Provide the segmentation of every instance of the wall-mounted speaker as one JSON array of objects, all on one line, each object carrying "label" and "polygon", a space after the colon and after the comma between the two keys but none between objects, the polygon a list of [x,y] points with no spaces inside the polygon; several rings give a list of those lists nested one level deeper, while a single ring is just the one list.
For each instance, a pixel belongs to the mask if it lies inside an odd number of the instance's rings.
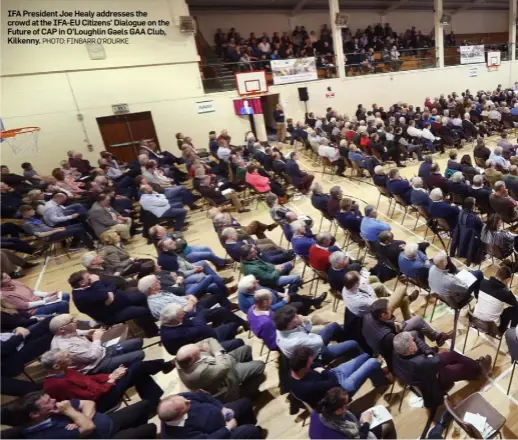
[{"label": "wall-mounted speaker", "polygon": [[300,101],[305,102],[309,101],[309,96],[307,87],[299,87],[298,89],[299,99]]}]

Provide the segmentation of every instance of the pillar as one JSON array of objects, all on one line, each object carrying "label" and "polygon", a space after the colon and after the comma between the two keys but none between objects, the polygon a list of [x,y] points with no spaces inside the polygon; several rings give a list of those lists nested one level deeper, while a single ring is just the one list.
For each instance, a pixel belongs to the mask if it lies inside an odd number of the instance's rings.
[{"label": "pillar", "polygon": [[444,38],[443,27],[441,22],[441,18],[443,14],[443,0],[434,0],[434,25],[435,35],[436,57],[437,61],[436,66],[440,68],[444,67]]},{"label": "pillar", "polygon": [[334,49],[337,71],[339,77],[344,79],[346,78],[345,67],[345,60],[343,46],[343,42],[341,28],[337,27],[335,23],[336,14],[340,12],[339,5],[339,0],[329,0],[330,19]]},{"label": "pillar", "polygon": [[517,7],[517,0],[509,0],[509,35],[508,46],[511,53],[510,56],[510,60],[514,61],[516,58],[516,29]]}]

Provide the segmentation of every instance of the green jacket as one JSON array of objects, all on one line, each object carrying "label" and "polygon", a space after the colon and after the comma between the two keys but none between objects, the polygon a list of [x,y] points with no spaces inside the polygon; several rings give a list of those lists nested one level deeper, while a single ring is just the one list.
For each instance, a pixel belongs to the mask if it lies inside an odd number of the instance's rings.
[{"label": "green jacket", "polygon": [[259,259],[252,260],[248,260],[242,261],[242,268],[244,275],[254,275],[261,285],[272,287],[276,287],[278,281],[281,275],[279,271],[274,268],[276,267],[272,264]]}]

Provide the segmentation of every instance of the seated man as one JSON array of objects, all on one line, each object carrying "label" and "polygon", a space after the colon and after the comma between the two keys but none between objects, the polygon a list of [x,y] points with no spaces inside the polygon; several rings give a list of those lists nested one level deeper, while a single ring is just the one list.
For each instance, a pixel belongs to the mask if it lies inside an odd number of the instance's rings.
[{"label": "seated man", "polygon": [[361,233],[364,238],[370,242],[374,243],[378,240],[378,236],[381,231],[391,230],[390,225],[376,218],[377,216],[377,208],[373,205],[367,205],[365,208],[365,215],[362,220],[361,225]]},{"label": "seated man", "polygon": [[356,163],[360,169],[364,169],[368,170],[371,176],[373,176],[375,167],[380,164],[376,158],[364,155],[356,145],[352,144],[349,147],[349,151],[348,156],[349,160]]},{"label": "seated man", "polygon": [[163,394],[163,390],[156,383],[151,376],[160,372],[169,373],[175,367],[171,361],[166,369],[162,361],[152,361],[134,362],[128,367],[120,366],[110,374],[104,374],[86,375],[69,367],[71,366],[70,354],[66,351],[56,349],[45,352],[41,357],[40,362],[48,372],[43,384],[44,391],[59,401],[76,399],[91,400],[95,403],[99,412],[106,412],[121,403],[127,390],[134,386],[141,399],[149,401],[155,408]]},{"label": "seated man", "polygon": [[89,274],[98,276],[101,281],[114,284],[117,290],[130,291],[135,291],[136,282],[127,280],[123,277],[118,275],[114,275],[114,272],[109,270],[104,267],[104,257],[100,254],[94,251],[91,251],[84,254],[82,258],[82,264]]},{"label": "seated man", "polygon": [[[176,240],[168,238],[164,238],[157,244],[158,256],[157,263],[164,270],[177,272],[184,277],[184,282],[186,286],[186,293],[198,296],[208,292],[210,293],[226,295],[235,292],[236,289],[227,289],[226,284],[232,282],[234,278],[230,277],[223,278],[218,275],[206,261],[199,261],[194,265],[190,263],[176,253],[177,245]],[[207,285],[210,286],[204,292],[201,287],[201,282],[205,282],[209,276],[212,281]]]},{"label": "seated man", "polygon": [[90,250],[94,250],[95,246],[92,239],[81,224],[66,225],[68,226],[54,228],[49,226],[39,219],[35,218],[35,211],[33,207],[28,205],[22,205],[20,208],[20,212],[24,220],[22,227],[25,232],[30,235],[33,235],[50,243],[62,240],[69,237],[73,238],[71,245],[71,247],[75,246],[80,242]]},{"label": "seated man", "polygon": [[448,187],[448,191],[452,194],[459,195],[464,198],[468,197],[473,196],[473,190],[471,186],[467,183],[465,183],[465,179],[463,173],[460,171],[455,171],[450,178]]},{"label": "seated man", "polygon": [[346,165],[342,156],[341,158],[340,152],[338,148],[329,144],[329,140],[326,138],[322,138],[320,142],[320,146],[318,148],[318,156],[327,158],[332,165],[337,167],[335,174],[339,176],[345,177],[344,173]]},{"label": "seated man", "polygon": [[518,204],[515,199],[510,196],[505,183],[503,181],[499,181],[494,184],[494,193],[489,196],[489,203],[491,207],[496,213],[500,214],[505,221],[513,221],[518,218]]},{"label": "seated man", "polygon": [[361,230],[362,215],[358,205],[354,201],[349,198],[343,198],[340,202],[340,211],[336,214],[335,219],[339,223],[340,227],[348,231],[358,234],[360,234]]},{"label": "seated man", "polygon": [[126,340],[106,348],[101,343],[101,339],[105,331],[100,329],[94,330],[78,330],[76,320],[71,314],[63,314],[53,318],[50,322],[49,327],[50,331],[55,335],[51,344],[51,349],[59,349],[70,353],[71,363],[71,367],[86,374],[111,373],[121,365],[129,366],[133,362],[144,360],[145,355],[142,349],[143,344],[143,340],[138,338]]},{"label": "seated man", "polygon": [[415,279],[427,285],[428,281],[428,276],[431,265],[427,256],[420,250],[418,245],[414,243],[408,243],[404,245],[404,250],[399,254],[398,261],[398,266],[401,272],[406,276],[410,278]]},{"label": "seated man", "polygon": [[375,167],[374,171],[375,173],[373,177],[373,182],[375,186],[383,188],[387,188],[387,184],[389,180],[389,179],[385,172],[384,168],[380,165],[379,165]]},{"label": "seated man", "polygon": [[66,400],[58,402],[43,391],[37,391],[25,395],[8,409],[10,413],[19,426],[23,428],[19,434],[20,438],[32,439],[53,438],[101,438],[105,439],[118,438],[156,438],[157,427],[148,421],[154,409],[148,401],[142,401],[119,410],[108,414],[97,412],[95,403],[88,400]]},{"label": "seated man", "polygon": [[[149,275],[140,279],[138,285],[138,290],[146,295],[148,306],[154,318],[159,319],[163,309],[169,304],[177,304],[181,306],[185,312],[195,312],[200,311],[205,319],[209,322],[213,320],[215,314],[225,322],[234,322],[246,329],[248,329],[247,323],[229,310],[234,310],[238,307],[232,304],[225,295],[217,294],[206,295],[200,300],[195,296],[191,295],[181,296],[161,289],[160,282],[156,275]],[[212,308],[218,303],[220,307]],[[205,285],[211,281],[204,283],[199,283]],[[177,280],[181,284],[181,280]]]},{"label": "seated man", "polygon": [[309,262],[310,266],[316,270],[320,271],[327,272],[330,266],[329,258],[332,252],[335,252],[340,250],[339,246],[333,245],[336,239],[328,232],[320,232],[316,237],[316,243],[312,245],[309,251]]},{"label": "seated man", "polygon": [[200,180],[200,185],[199,189],[202,196],[213,201],[217,205],[224,205],[229,200],[231,201],[233,206],[237,209],[239,213],[250,212],[250,210],[243,207],[241,202],[236,192],[232,191],[224,195],[222,193],[216,185],[212,184],[210,175],[204,175]]},{"label": "seated man", "polygon": [[261,289],[254,292],[254,304],[248,309],[247,316],[251,331],[260,339],[265,343],[269,350],[278,351],[276,340],[276,329],[273,320],[273,316],[274,312],[272,307],[274,295],[271,290]]},{"label": "seated man", "polygon": [[415,177],[411,179],[412,190],[410,194],[410,200],[412,205],[417,206],[422,206],[428,214],[429,204],[430,206],[431,200],[428,191],[424,188],[423,179],[420,177]]},{"label": "seated man", "polygon": [[214,338],[218,340],[226,351],[231,351],[245,344],[241,339],[235,339],[239,326],[237,322],[224,322],[225,314],[222,314],[220,322],[214,316],[221,313],[216,312],[212,313],[212,326],[208,325],[202,314],[195,314],[191,312],[186,312],[182,305],[173,303],[167,305],[161,310],[160,317],[161,325],[160,334],[162,344],[169,354],[175,355],[182,346],[188,344],[193,344],[207,338]]},{"label": "seated man", "polygon": [[[209,246],[189,245],[184,239],[185,246],[182,251],[182,255],[188,262],[193,263],[205,260],[211,262],[219,270],[228,269],[232,262],[232,260],[222,258],[217,256]],[[165,238],[173,238],[173,235],[169,233],[167,229],[160,225],[156,225],[149,228],[148,240],[156,245],[161,240]]]},{"label": "seated man", "polygon": [[274,288],[292,285],[292,289],[301,285],[301,279],[299,275],[289,275],[294,266],[290,263],[286,263],[281,265],[276,265],[263,261],[258,257],[257,248],[253,245],[246,244],[241,247],[241,261],[242,271],[244,275],[254,275],[259,282],[266,287]]},{"label": "seated man", "polygon": [[311,229],[313,222],[311,218],[307,216],[299,216],[291,211],[287,211],[281,225],[284,234],[288,242],[292,243],[291,242],[293,238],[293,231],[291,228],[291,224],[297,221],[301,220],[305,225],[305,229],[304,236],[314,240],[315,236]]},{"label": "seated man", "polygon": [[320,308],[322,303],[328,295],[325,293],[316,298],[300,295],[293,290],[285,289],[284,294],[271,289],[266,288],[260,285],[254,275],[248,275],[241,278],[238,284],[238,302],[240,310],[247,314],[249,309],[254,303],[254,297],[256,292],[260,290],[266,290],[271,292],[272,296],[272,310],[274,311],[289,303],[293,305],[302,314],[309,314],[310,307]]},{"label": "seated man", "polygon": [[518,323],[518,303],[516,298],[508,286],[511,286],[512,276],[511,270],[506,266],[500,266],[495,275],[488,280],[483,280],[481,284],[477,302],[474,312],[474,316],[485,321],[492,321],[496,323],[501,334],[505,332],[509,326],[516,327]]},{"label": "seated man", "polygon": [[439,188],[434,188],[430,193],[430,197],[432,201],[429,207],[429,213],[431,217],[436,218],[441,218],[446,220],[451,231],[453,231],[457,225],[460,211],[458,207],[445,202],[442,190]]},{"label": "seated man", "polygon": [[100,194],[97,199],[88,212],[88,221],[96,235],[100,237],[103,233],[108,231],[117,233],[121,239],[126,240],[130,239],[135,227],[131,218],[122,216],[112,208],[110,204],[111,198],[106,194]]},{"label": "seated man", "polygon": [[428,176],[424,178],[426,183],[429,188],[438,188],[444,191],[447,191],[448,184],[448,180],[441,174],[440,168],[438,163],[433,163],[430,168],[430,172]]},{"label": "seated man", "polygon": [[483,274],[480,270],[469,271],[476,279],[470,286],[453,274],[447,269],[455,269],[455,266],[449,264],[448,257],[445,251],[439,251],[433,258],[434,265],[429,268],[428,283],[432,292],[450,299],[455,305],[462,306],[469,302],[472,292],[477,298],[481,282],[485,279]]},{"label": "seated man", "polygon": [[389,299],[382,298],[375,301],[371,306],[371,311],[363,317],[362,333],[365,339],[374,352],[381,354],[385,359],[389,366],[392,364],[393,342],[395,335],[403,331],[408,332],[412,332],[413,335],[422,339],[426,336],[431,340],[436,342],[437,346],[441,347],[447,340],[452,338],[454,332],[445,333],[439,332],[430,326],[423,318],[416,316],[404,321],[397,321],[393,314],[393,310],[389,305]]},{"label": "seated man", "polygon": [[403,180],[398,169],[394,168],[389,171],[389,180],[387,184],[387,188],[392,195],[397,195],[401,197],[407,204],[411,205],[411,194],[412,188],[410,184],[407,180]]},{"label": "seated man", "polygon": [[152,188],[148,185],[141,186],[142,195],[139,201],[142,209],[151,213],[159,219],[173,219],[177,235],[181,236],[181,234],[187,212],[183,207],[172,207],[170,202],[164,194],[154,193]]},{"label": "seated man", "polygon": [[68,281],[72,288],[72,297],[77,308],[80,312],[88,315],[97,321],[105,325],[112,325],[125,322],[131,320],[135,320],[137,324],[144,330],[146,337],[155,337],[158,333],[158,329],[151,314],[147,305],[146,297],[143,293],[137,292],[128,293],[117,290],[115,284],[109,282],[101,281],[99,276],[91,274],[85,270],[73,273],[69,278]]},{"label": "seated man", "polygon": [[223,404],[219,401],[203,392],[188,392],[166,397],[158,406],[158,416],[161,421],[161,438],[167,439],[214,438],[247,439],[260,439],[265,438],[264,432],[257,423],[251,402],[245,398],[232,402]]},{"label": "seated man", "polygon": [[295,256],[293,251],[288,251],[276,245],[268,239],[256,240],[251,239],[239,240],[238,232],[235,228],[227,227],[221,233],[221,238],[224,242],[224,246],[229,256],[235,261],[240,261],[240,251],[242,246],[246,244],[253,245],[257,247],[259,257],[266,262],[274,264],[282,264],[293,260]]},{"label": "seated man", "polygon": [[353,271],[361,272],[362,268],[361,263],[350,259],[343,251],[334,251],[329,257],[329,261],[330,265],[327,274],[330,287],[337,292],[341,292],[344,287],[344,278],[346,273]]},{"label": "seated man", "polygon": [[487,355],[480,358],[476,361],[454,351],[443,352],[438,354],[433,350],[421,339],[405,329],[396,335],[393,340],[393,352],[392,361],[394,374],[406,384],[417,387],[422,392],[426,409],[443,404],[443,396],[457,381],[484,379],[491,367],[491,356]]},{"label": "seated man", "polygon": [[298,255],[306,259],[310,258],[309,257],[309,251],[312,246],[316,243],[315,237],[308,234],[306,222],[297,219],[289,224],[292,236],[290,241],[293,247],[294,252]]},{"label": "seated man", "polygon": [[329,215],[328,210],[328,204],[331,196],[323,192],[323,189],[320,183],[316,182],[312,184],[311,205],[322,213]]},{"label": "seated man", "polygon": [[179,349],[175,361],[180,379],[189,390],[197,390],[202,389],[222,402],[230,402],[239,398],[245,385],[250,385],[253,380],[257,391],[258,382],[263,380],[264,376],[265,363],[261,361],[254,361],[252,357],[252,350],[250,346],[243,346],[227,353],[216,339],[210,337],[195,344],[185,345]]},{"label": "seated man", "polygon": [[[406,242],[401,240],[394,240],[394,234],[390,231],[382,231],[378,237],[378,241],[375,246],[376,251],[380,256],[384,258],[395,268],[399,268],[399,259],[401,252],[405,249]],[[418,250],[425,254],[427,249],[430,244],[427,242],[422,242],[418,244]]]},{"label": "seated man", "polygon": [[406,295],[407,286],[401,286],[394,292],[390,292],[385,285],[381,283],[377,277],[372,276],[367,280],[361,277],[360,272],[352,271],[346,273],[344,277],[344,286],[342,292],[344,303],[348,311],[358,317],[362,317],[370,312],[370,308],[376,299],[384,297],[389,299],[389,304],[392,309],[400,308],[404,319],[409,319],[413,316],[410,310],[410,303],[416,300],[420,290],[415,290],[410,296]]},{"label": "seated man", "polygon": [[85,222],[87,211],[86,207],[80,204],[73,204],[66,206],[68,207],[63,206],[67,200],[67,196],[63,193],[58,192],[52,196],[52,199],[45,203],[43,210],[43,219],[46,224],[53,227],[61,223],[69,222],[73,221],[74,223],[81,222]]},{"label": "seated man", "polygon": [[311,333],[312,327],[312,323],[310,318],[298,314],[294,307],[288,305],[275,312],[273,318],[277,331],[277,345],[282,353],[289,359],[290,359],[298,347],[309,347],[312,351],[313,357],[316,358],[326,364],[352,351],[360,352],[362,351],[359,345],[356,341],[350,340],[329,345],[332,340],[343,341],[345,337],[343,327],[335,322],[327,325],[321,330],[317,334]]},{"label": "seated man", "polygon": [[48,315],[64,313],[69,313],[70,304],[70,296],[66,293],[62,293],[61,300],[59,298],[58,291],[50,292],[35,291],[20,281],[14,280],[4,271],[1,275],[0,288],[1,298],[6,301],[21,314],[36,315]]},{"label": "seated man", "polygon": [[313,351],[310,347],[300,346],[294,350],[289,362],[291,372],[289,390],[298,398],[314,408],[329,389],[339,386],[352,395],[356,393],[367,379],[371,380],[374,387],[385,385],[389,382],[384,374],[379,362],[365,353],[360,354],[348,361],[341,364],[337,367],[327,370],[323,368],[311,368],[314,361]]}]

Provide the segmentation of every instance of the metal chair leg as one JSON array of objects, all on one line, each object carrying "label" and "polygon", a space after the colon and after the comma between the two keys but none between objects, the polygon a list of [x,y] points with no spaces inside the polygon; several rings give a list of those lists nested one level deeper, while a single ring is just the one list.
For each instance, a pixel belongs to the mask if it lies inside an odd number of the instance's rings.
[{"label": "metal chair leg", "polygon": [[512,370],[508,387],[507,394],[508,396],[509,394],[513,378],[516,365],[518,362],[517,360],[513,361],[513,366]]},{"label": "metal chair leg", "polygon": [[494,369],[496,365],[497,360],[499,353],[503,338],[503,334],[500,338],[494,361],[493,366],[492,368]]},{"label": "metal chair leg", "polygon": [[436,298],[436,301],[435,301],[431,316],[430,320],[430,324],[433,320],[434,315],[436,308],[437,304],[439,300],[440,299]]},{"label": "metal chair leg", "polygon": [[413,229],[415,231],[417,227],[419,219],[420,219],[420,215],[418,211],[415,225]]},{"label": "metal chair leg", "polygon": [[465,353],[465,349],[467,344],[468,334],[469,336],[469,330],[470,328],[469,325],[466,333],[466,336],[462,352],[463,354]]},{"label": "metal chair leg", "polygon": [[401,410],[404,399],[408,386],[406,385],[404,385],[402,396],[400,402],[398,409],[399,412],[401,412]]},{"label": "metal chair leg", "polygon": [[460,314],[460,310],[459,309],[455,309],[457,310],[454,310],[454,322],[453,335],[450,348],[450,351],[454,351],[457,333],[458,322]]}]

